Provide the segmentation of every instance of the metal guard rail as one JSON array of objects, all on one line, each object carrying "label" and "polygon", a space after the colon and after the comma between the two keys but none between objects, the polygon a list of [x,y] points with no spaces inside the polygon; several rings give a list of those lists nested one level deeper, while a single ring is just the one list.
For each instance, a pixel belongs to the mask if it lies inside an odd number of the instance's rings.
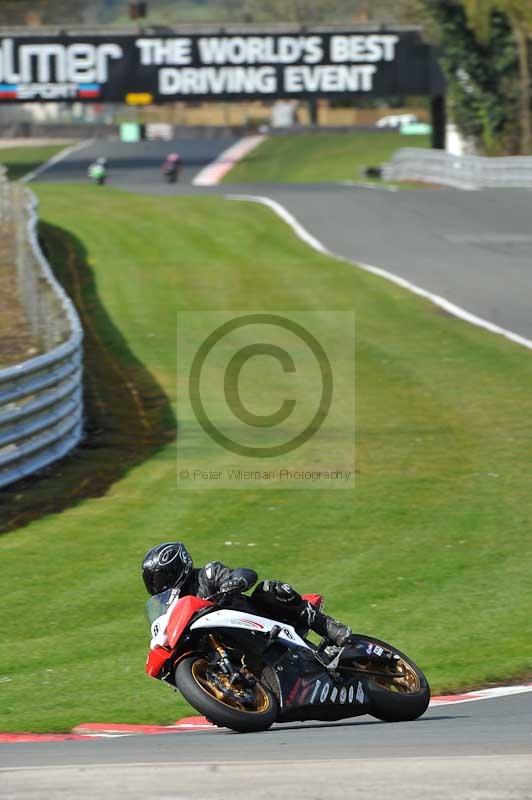
[{"label": "metal guard rail", "polygon": [[467,155],[457,156],[443,151],[418,148],[402,148],[394,154],[391,161],[382,166],[382,178],[388,181],[418,181],[444,185],[467,190],[502,187],[532,188],[532,156],[488,157]]},{"label": "metal guard rail", "polygon": [[[64,456],[80,442],[83,430],[82,379],[82,328],[73,304],[55,278],[40,248],[37,233],[37,201],[34,195],[26,190],[19,189],[25,192],[23,208],[19,210],[23,217],[22,258],[33,260],[30,269],[37,270],[39,282],[43,282],[43,288],[54,295],[67,331],[67,340],[43,354],[0,371],[0,488],[31,474]],[[17,258],[21,257],[20,249]]]}]

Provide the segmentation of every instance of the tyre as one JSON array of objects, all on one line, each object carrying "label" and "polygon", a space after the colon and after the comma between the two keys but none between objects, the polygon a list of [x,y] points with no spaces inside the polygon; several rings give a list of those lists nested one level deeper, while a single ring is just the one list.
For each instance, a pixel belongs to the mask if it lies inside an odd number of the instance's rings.
[{"label": "tyre", "polygon": [[[221,690],[219,684],[212,680],[207,660],[202,656],[195,655],[185,658],[178,664],[175,675],[176,685],[188,702],[217,726],[226,727],[239,732],[253,732],[266,730],[276,721],[278,712],[277,702],[272,693],[258,681],[244,701],[238,687],[229,687],[225,694]],[[252,698],[250,703],[250,693]]]},{"label": "tyre", "polygon": [[[390,722],[410,721],[419,718],[426,710],[430,701],[430,688],[426,677],[416,664],[405,654],[386,642],[370,637],[363,636],[364,640],[372,642],[400,656],[399,665],[403,668],[404,678],[396,679],[377,678],[370,676],[366,679],[370,702],[370,714],[380,720]],[[363,676],[363,670],[359,671]]]}]

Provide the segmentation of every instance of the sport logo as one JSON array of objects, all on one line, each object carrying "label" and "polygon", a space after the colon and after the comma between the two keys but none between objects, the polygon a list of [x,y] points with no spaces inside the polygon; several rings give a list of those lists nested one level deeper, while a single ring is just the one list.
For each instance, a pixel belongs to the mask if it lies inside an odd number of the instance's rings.
[{"label": "sport logo", "polygon": [[241,625],[248,625],[251,627],[258,629],[264,629],[264,625],[254,620],[243,618],[235,618],[231,619],[231,623]]},{"label": "sport logo", "polygon": [[294,637],[290,629],[285,627],[282,632],[284,633],[282,634],[291,640],[294,641]]},{"label": "sport logo", "polygon": [[314,703],[315,700],[322,682],[318,678],[315,685],[309,702],[310,704]]},{"label": "sport logo", "polygon": [[174,548],[173,546],[169,546],[161,552],[159,559],[160,564],[168,564],[172,562],[178,555],[179,551]]}]

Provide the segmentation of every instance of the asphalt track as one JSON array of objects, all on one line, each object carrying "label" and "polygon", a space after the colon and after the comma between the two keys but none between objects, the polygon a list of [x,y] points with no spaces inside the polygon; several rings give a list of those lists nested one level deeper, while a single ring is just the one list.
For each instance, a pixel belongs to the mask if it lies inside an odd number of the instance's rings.
[{"label": "asphalt track", "polygon": [[[161,166],[168,153],[177,152],[182,155],[183,163],[180,179],[185,185],[190,184],[197,173],[238,140],[230,137],[221,138],[181,139],[168,142],[158,141],[135,143],[123,143],[118,140],[95,139],[87,146],[79,149],[38,176],[39,181],[65,182],[86,180],[88,166],[98,157],[103,156],[108,159],[109,183],[124,189],[136,184],[141,191],[156,191],[162,185]],[[172,189],[174,185],[168,185],[168,189]]]},{"label": "asphalt track", "polygon": [[531,736],[532,732],[532,693],[432,708],[420,719],[411,723],[385,724],[368,717],[333,724],[309,723],[279,726],[261,734],[235,734],[228,731],[211,731],[79,741],[3,745],[0,749],[0,783],[4,800],[31,800],[45,796],[51,799],[66,797],[72,792],[80,799],[105,795],[128,798],[165,797],[221,800],[226,798],[273,797],[280,793],[295,798],[346,798],[367,790],[389,797],[400,791],[413,798],[477,798],[484,800],[529,797],[532,784]]},{"label": "asphalt track", "polygon": [[[532,693],[432,708],[419,721],[389,725],[366,717],[330,725],[309,723],[275,728],[263,734],[244,735],[218,731],[0,746],[0,797],[10,800],[101,797],[203,799],[291,797],[310,800],[373,796],[433,799],[520,800],[532,795]],[[260,195],[278,200],[329,249],[348,258],[382,267],[450,300],[495,323],[532,338],[532,229],[532,193],[521,190],[476,192],[414,190],[395,193],[356,186],[327,184],[312,186],[227,186],[210,189],[192,187],[189,182],[206,163],[232,144],[233,140],[186,140],[174,143],[145,143],[125,146],[110,141],[79,151],[39,176],[39,180],[59,181],[85,180],[86,166],[95,155],[106,155],[110,161],[110,183],[125,189],[159,194],[209,192]],[[186,164],[177,187],[162,183],[158,169],[164,155],[174,149],[179,149]]]}]

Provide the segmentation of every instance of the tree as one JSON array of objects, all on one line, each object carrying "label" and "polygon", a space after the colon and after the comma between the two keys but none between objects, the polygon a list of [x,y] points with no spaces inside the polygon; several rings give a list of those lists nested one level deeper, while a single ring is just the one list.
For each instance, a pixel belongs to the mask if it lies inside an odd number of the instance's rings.
[{"label": "tree", "polygon": [[455,122],[464,135],[474,141],[479,149],[487,153],[519,152],[520,145],[516,132],[515,120],[518,113],[519,66],[512,28],[507,17],[499,11],[492,12],[488,37],[484,42],[468,24],[465,8],[461,2],[445,2],[425,0],[440,51],[440,59],[447,78],[449,102]]},{"label": "tree", "polygon": [[[195,11],[201,7],[203,14],[202,18],[235,23],[263,23],[273,22],[299,24],[308,26],[316,24],[380,22],[390,24],[416,21],[420,11],[422,0],[267,0],[175,0],[150,0],[149,4],[150,12],[154,17],[169,24],[196,19]],[[121,0],[106,0],[106,4],[120,5]]]},{"label": "tree", "polygon": [[87,0],[32,0],[0,0],[0,20],[3,25],[31,25],[48,24],[65,25],[79,23],[85,20],[87,12]]},{"label": "tree", "polygon": [[531,54],[530,41],[532,33],[532,5],[529,0],[462,0],[469,20],[480,40],[485,42],[489,37],[492,21],[493,11],[499,11],[505,14],[510,22],[516,42],[519,61],[520,91],[519,115],[521,139],[520,146],[521,152],[525,154],[531,153],[532,141],[532,115],[531,102],[532,98],[531,83]]}]

